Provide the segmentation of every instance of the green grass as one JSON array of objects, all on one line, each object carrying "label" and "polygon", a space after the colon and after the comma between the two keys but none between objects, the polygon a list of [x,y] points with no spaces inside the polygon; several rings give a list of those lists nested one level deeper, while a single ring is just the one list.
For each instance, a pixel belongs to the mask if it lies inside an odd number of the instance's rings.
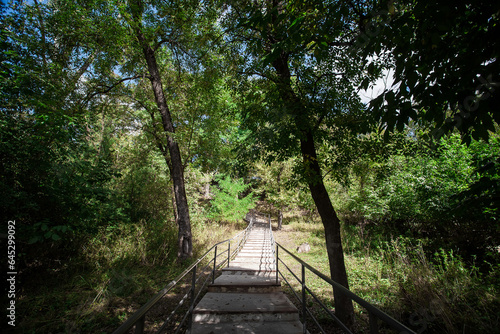
[{"label": "green grass", "polygon": [[[386,238],[379,236],[360,236],[360,231],[348,226],[343,232],[345,259],[351,291],[420,333],[489,333],[500,332],[500,301],[498,283],[498,266],[487,273],[482,273],[474,266],[467,266],[461,258],[446,250],[430,256],[425,253],[422,242],[402,237]],[[322,224],[316,221],[306,222],[301,218],[296,219],[290,218],[282,231],[275,231],[275,237],[278,242],[297,256],[324,274],[329,276],[329,268]],[[328,307],[333,308],[333,296],[330,285],[313,275],[307,273],[306,282]],[[357,320],[357,332],[362,333],[367,332],[367,315],[365,309],[354,303]],[[303,242],[308,242],[311,246],[311,252],[298,254],[294,249]],[[293,271],[300,277],[300,266],[295,264],[282,252],[285,262],[290,264]],[[312,311],[322,319],[326,318],[316,306]],[[295,281],[293,285],[296,291],[300,291],[299,283]],[[326,327],[333,328],[329,322],[323,320]],[[314,304],[309,300],[309,306]],[[290,299],[294,299],[290,293]],[[291,279],[291,275],[286,276]]]}]

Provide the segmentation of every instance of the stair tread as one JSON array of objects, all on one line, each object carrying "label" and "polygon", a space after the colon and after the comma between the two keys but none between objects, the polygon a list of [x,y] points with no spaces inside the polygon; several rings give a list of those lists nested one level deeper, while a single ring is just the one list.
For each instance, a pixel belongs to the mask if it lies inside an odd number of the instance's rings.
[{"label": "stair tread", "polygon": [[276,284],[276,277],[269,277],[253,275],[234,275],[224,274],[219,276],[211,286],[230,285],[238,285],[242,286],[253,285],[265,286],[272,285],[280,285],[280,283]]},{"label": "stair tread", "polygon": [[268,224],[256,224],[235,258],[230,262],[228,267],[222,269],[222,275],[216,278],[213,284],[209,284],[208,291],[193,310],[193,322],[191,334],[233,333],[244,334],[259,334],[286,333],[297,334],[302,333],[303,328],[299,318],[298,310],[281,290],[280,280],[276,281],[276,266],[270,236]]},{"label": "stair tread", "polygon": [[208,292],[195,308],[193,312],[196,313],[225,314],[254,313],[268,313],[272,314],[279,313],[298,313],[297,309],[282,292],[277,292],[264,294],[254,293],[227,293]]},{"label": "stair tread", "polygon": [[223,323],[212,324],[210,323],[205,324],[203,323],[199,323],[193,326],[191,334],[205,334],[220,333],[255,334],[271,334],[273,333],[302,334],[302,324],[297,320],[294,321],[258,322]]}]

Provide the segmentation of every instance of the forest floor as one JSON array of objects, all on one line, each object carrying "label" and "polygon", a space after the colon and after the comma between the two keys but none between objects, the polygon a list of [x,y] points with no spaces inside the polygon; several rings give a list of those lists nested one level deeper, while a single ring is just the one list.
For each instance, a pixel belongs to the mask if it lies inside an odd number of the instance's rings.
[{"label": "forest floor", "polygon": [[[433,333],[497,333],[500,326],[500,300],[495,272],[480,273],[472,267],[466,265],[451,252],[444,251],[431,262],[424,253],[421,244],[403,237],[368,236],[360,229],[343,226],[343,243],[350,288],[353,292],[418,332]],[[82,258],[74,263],[62,263],[55,267],[41,269],[28,279],[19,295],[16,333],[111,333],[132,314],[187,267],[189,263],[180,264],[175,261],[175,254],[161,259],[149,256],[143,243],[117,245],[126,241],[119,233],[117,241],[110,242],[109,236],[104,235],[94,249],[84,248],[91,253],[84,264]],[[323,227],[316,215],[305,212],[292,212],[285,215],[283,228],[278,231],[276,221],[272,221],[275,239],[284,247],[319,271],[329,276],[329,270]],[[243,223],[237,225],[212,223],[193,227],[193,234],[197,236],[195,258],[201,255],[216,242],[232,237],[247,225]],[[316,293],[329,309],[333,309],[331,287],[325,282],[308,273],[305,278],[310,288]],[[150,328],[157,328],[167,312],[166,308],[177,304],[184,292],[180,291],[173,296],[167,297],[154,312],[149,322]],[[365,310],[354,303],[358,333],[366,333],[367,315]],[[321,324],[333,332],[335,327],[322,311],[309,302],[312,311],[318,318]],[[300,275],[300,266],[296,264],[284,252],[280,255],[296,274]],[[311,246],[311,252],[297,254],[296,248],[305,241]],[[125,234],[136,242],[145,231]],[[283,287],[292,302],[297,302],[290,289]],[[108,260],[103,258],[120,252],[124,254]],[[299,284],[296,280],[291,286],[298,292]],[[266,208],[258,208],[264,213]]]}]

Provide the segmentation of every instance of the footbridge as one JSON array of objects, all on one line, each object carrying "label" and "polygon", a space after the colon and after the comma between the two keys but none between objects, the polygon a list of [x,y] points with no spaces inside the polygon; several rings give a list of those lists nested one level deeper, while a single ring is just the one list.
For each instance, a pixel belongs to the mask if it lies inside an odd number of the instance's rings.
[{"label": "footbridge", "polygon": [[[182,333],[201,334],[224,333],[260,334],[283,333],[352,333],[352,331],[335,316],[335,311],[325,305],[311,287],[307,285],[306,278],[315,275],[348,296],[366,310],[369,316],[365,328],[360,332],[374,334],[380,331],[407,334],[415,332],[301,260],[274,240],[270,218],[266,219],[259,215],[254,215],[250,220],[248,227],[231,239],[219,243],[214,246],[124,322],[113,334],[134,333]],[[318,320],[315,312],[311,311],[311,304],[324,313],[334,325],[325,327],[324,320]],[[286,263],[280,254],[287,254],[287,261],[300,266],[300,272],[293,272],[291,263]],[[288,287],[289,294],[285,294],[282,290],[282,285]]]}]

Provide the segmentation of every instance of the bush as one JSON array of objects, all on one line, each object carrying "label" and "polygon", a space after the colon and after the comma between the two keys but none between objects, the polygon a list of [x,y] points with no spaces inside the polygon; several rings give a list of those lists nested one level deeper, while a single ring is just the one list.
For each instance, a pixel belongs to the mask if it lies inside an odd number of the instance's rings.
[{"label": "bush", "polygon": [[336,196],[339,213],[346,223],[371,225],[394,235],[407,235],[419,238],[430,238],[434,246],[433,252],[441,247],[458,250],[470,259],[473,254],[492,261],[491,251],[500,241],[497,236],[499,218],[497,209],[498,203],[498,180],[500,141],[495,136],[490,143],[474,142],[468,147],[461,143],[459,136],[453,135],[440,141],[436,149],[423,149],[416,155],[410,156],[397,151],[382,162],[376,162],[366,158],[352,167],[348,185]]},{"label": "bush", "polygon": [[483,277],[477,266],[468,267],[461,258],[452,251],[441,250],[434,254],[429,261],[424,252],[421,242],[416,243],[404,238],[399,238],[386,243],[383,253],[386,265],[390,278],[398,288],[393,305],[387,305],[396,312],[400,312],[402,320],[410,325],[419,333],[490,333],[500,325],[500,301],[498,297],[498,282],[493,270]]}]

